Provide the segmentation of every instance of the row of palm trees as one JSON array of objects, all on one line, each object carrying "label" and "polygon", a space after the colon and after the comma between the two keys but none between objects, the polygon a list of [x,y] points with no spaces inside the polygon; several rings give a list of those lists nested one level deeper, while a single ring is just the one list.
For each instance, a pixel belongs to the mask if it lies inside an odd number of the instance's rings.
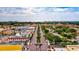
[{"label": "row of palm trees", "polygon": [[38,23],[37,34],[37,43],[40,43],[41,42],[40,39],[41,38],[40,33],[40,27]]},{"label": "row of palm trees", "polygon": [[41,42],[41,38],[40,34],[41,36],[40,29],[40,25],[38,23],[37,28],[37,37],[35,38],[37,38],[36,42],[38,42],[34,45],[36,45],[36,50],[40,49],[41,51],[41,46],[42,46]]}]

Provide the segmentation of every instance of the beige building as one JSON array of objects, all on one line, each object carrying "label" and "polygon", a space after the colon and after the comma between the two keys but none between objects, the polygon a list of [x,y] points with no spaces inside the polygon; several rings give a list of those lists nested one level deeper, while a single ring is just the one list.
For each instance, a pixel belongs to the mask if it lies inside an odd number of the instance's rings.
[{"label": "beige building", "polygon": [[11,30],[6,30],[2,32],[4,33],[2,34],[9,35],[10,35],[14,32]]},{"label": "beige building", "polygon": [[68,51],[79,51],[79,45],[67,45],[66,47]]}]

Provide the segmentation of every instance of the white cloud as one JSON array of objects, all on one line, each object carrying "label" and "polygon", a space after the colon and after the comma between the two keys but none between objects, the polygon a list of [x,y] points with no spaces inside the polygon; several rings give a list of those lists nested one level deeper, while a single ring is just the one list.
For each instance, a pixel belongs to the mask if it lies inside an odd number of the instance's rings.
[{"label": "white cloud", "polygon": [[[20,10],[16,10],[14,9],[15,12],[23,12],[21,13],[15,13],[17,14],[10,13],[0,13],[0,21],[7,21],[5,20],[9,21],[7,20],[12,21],[16,21],[14,20],[19,21],[78,21],[79,19],[79,12],[73,12],[67,11],[70,9],[68,8],[50,8],[36,7],[28,7],[28,8]],[[59,12],[59,11],[63,11],[64,12]],[[70,11],[72,9],[71,7]],[[13,11],[14,10],[10,11],[13,12]],[[3,11],[5,12],[5,10]],[[74,9],[73,8],[73,10],[74,10]],[[57,13],[57,11],[58,11],[58,12]]]}]

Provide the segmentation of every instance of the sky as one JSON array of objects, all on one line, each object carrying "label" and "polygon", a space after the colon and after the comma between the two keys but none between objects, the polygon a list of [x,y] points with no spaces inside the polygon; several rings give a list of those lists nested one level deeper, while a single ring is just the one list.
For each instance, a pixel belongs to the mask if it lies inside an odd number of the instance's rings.
[{"label": "sky", "polygon": [[30,22],[28,21],[34,22],[36,22],[41,21],[39,22],[48,21],[79,21],[79,7],[25,7],[27,8],[23,7],[0,7],[0,22],[7,21],[19,21],[26,22],[24,21]]}]

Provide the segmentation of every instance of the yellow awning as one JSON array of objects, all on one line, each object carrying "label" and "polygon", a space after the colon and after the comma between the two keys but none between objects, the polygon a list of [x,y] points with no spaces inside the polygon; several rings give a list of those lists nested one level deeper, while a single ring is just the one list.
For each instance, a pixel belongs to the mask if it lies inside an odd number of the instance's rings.
[{"label": "yellow awning", "polygon": [[20,45],[0,45],[0,51],[21,51],[22,50],[22,46]]}]

